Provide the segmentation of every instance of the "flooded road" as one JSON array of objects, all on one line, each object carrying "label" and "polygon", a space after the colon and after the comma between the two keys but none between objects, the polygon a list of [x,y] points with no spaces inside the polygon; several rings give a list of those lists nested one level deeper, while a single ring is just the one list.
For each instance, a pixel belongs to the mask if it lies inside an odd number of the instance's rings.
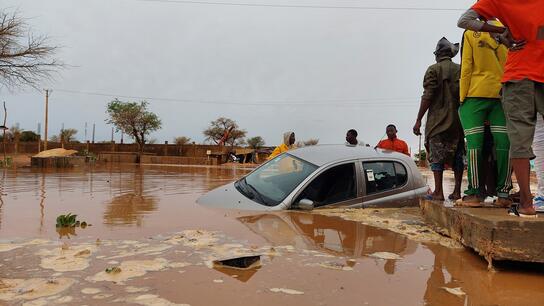
[{"label": "flooded road", "polygon": [[[499,266],[495,272],[487,271],[487,263],[478,256],[433,233],[421,222],[416,209],[392,210],[371,210],[357,221],[348,221],[344,210],[311,213],[297,212],[258,213],[212,210],[195,205],[196,198],[202,193],[231,181],[245,174],[247,170],[231,168],[195,167],[101,167],[47,172],[25,169],[4,171],[0,180],[0,305],[102,305],[106,304],[167,305],[456,305],[544,305],[544,271],[542,266]],[[247,271],[213,267],[213,260],[247,255],[261,255],[261,266]],[[93,226],[58,232],[55,225],[57,215],[72,213]]]}]

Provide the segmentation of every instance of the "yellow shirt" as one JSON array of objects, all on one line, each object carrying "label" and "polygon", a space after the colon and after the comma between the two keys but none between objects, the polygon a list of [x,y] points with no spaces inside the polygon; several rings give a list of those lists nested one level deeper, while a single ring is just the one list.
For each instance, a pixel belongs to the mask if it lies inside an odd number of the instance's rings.
[{"label": "yellow shirt", "polygon": [[463,40],[461,70],[460,89],[460,99],[462,103],[467,97],[482,98],[499,98],[502,85],[501,81],[504,71],[508,50],[504,45],[500,44],[488,33],[467,30],[464,34]]},{"label": "yellow shirt", "polygon": [[289,148],[286,144],[282,144],[280,145],[274,149],[274,151],[269,155],[268,160],[270,160],[279,155],[282,153],[286,152],[290,149]]}]

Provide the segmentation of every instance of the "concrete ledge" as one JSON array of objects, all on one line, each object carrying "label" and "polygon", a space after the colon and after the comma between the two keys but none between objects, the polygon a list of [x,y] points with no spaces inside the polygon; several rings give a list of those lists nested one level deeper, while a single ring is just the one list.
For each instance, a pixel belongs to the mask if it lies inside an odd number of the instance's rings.
[{"label": "concrete ledge", "polygon": [[524,219],[507,215],[506,210],[497,208],[455,208],[444,203],[436,201],[420,200],[420,206],[425,221],[434,227],[436,231],[457,240],[465,246],[473,249],[487,260],[491,264],[493,260],[507,260],[525,262],[533,262],[544,263],[544,215],[540,215],[538,219]]}]

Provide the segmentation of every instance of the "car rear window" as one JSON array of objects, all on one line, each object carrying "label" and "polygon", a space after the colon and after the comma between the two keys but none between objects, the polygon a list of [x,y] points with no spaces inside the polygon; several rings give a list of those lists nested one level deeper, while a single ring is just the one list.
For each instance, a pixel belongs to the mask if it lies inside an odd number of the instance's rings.
[{"label": "car rear window", "polygon": [[389,161],[377,161],[375,162],[363,162],[363,166],[366,185],[366,195],[387,191],[401,187],[407,183],[407,170],[401,163]]}]

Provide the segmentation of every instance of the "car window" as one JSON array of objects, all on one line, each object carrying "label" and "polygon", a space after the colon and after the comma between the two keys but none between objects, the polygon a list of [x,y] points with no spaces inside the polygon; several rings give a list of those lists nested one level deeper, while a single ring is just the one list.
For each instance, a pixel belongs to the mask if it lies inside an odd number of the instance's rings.
[{"label": "car window", "polygon": [[258,203],[269,206],[276,206],[288,195],[305,179],[319,167],[310,163],[287,154],[282,154],[270,161],[247,176],[243,179],[238,181],[235,185],[244,195],[248,196]]},{"label": "car window", "polygon": [[366,184],[366,193],[367,195],[394,189],[403,186],[407,181],[407,173],[406,169],[402,164],[395,162],[386,162],[381,161],[377,162],[363,162],[364,175]]},{"label": "car window", "polygon": [[357,194],[357,187],[355,169],[355,164],[350,163],[337,166],[334,167],[325,171],[316,177],[304,190],[297,198],[296,203],[303,199],[308,199],[313,201],[315,207],[323,206],[356,198]]}]

